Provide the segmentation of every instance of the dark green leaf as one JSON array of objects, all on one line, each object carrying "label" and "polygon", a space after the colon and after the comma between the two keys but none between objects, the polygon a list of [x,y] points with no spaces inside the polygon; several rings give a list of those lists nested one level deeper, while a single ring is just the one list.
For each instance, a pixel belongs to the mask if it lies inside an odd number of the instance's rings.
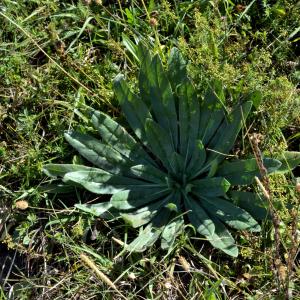
[{"label": "dark green leaf", "polygon": [[230,194],[230,201],[232,201],[235,205],[240,207],[244,209],[249,212],[251,216],[252,216],[257,220],[261,220],[261,221],[265,220],[269,217],[268,210],[268,203],[257,195],[253,193],[248,192],[236,191],[232,191]]},{"label": "dark green leaf", "polygon": [[128,189],[144,191],[142,190],[144,189],[158,188],[158,185],[149,183],[135,179],[130,178],[112,174],[99,169],[100,170],[94,171],[79,171],[67,173],[63,178],[63,181],[70,184],[76,184],[81,186],[94,193],[99,194],[114,194],[122,190]]},{"label": "dark green leaf", "polygon": [[289,172],[295,168],[296,167],[300,165],[300,152],[292,151],[286,151],[281,155],[276,158],[283,164],[276,170],[276,173],[285,173]]},{"label": "dark green leaf", "polygon": [[186,173],[188,177],[193,178],[197,177],[201,172],[203,168],[203,166],[206,160],[206,151],[203,144],[201,140],[198,140],[197,139],[195,148],[190,161],[188,164],[187,168]]},{"label": "dark green leaf", "polygon": [[173,148],[177,148],[178,142],[178,123],[175,102],[172,91],[170,83],[168,79],[162,66],[162,64],[158,55],[156,55],[152,60],[149,65],[149,60],[143,61],[141,69],[140,78],[140,90],[143,101],[148,105],[156,120],[159,125],[165,129],[171,140]]},{"label": "dark green leaf", "polygon": [[178,235],[182,232],[184,224],[184,221],[182,216],[178,216],[169,222],[165,227],[162,233],[161,238],[161,248],[164,249],[170,249],[174,243],[175,240]]},{"label": "dark green leaf", "polygon": [[225,196],[227,191],[230,187],[230,184],[225,178],[221,177],[214,177],[212,178],[207,178],[196,180],[195,180],[190,183],[192,186],[191,192],[195,194],[197,197],[201,197],[205,196],[209,197],[216,196]]},{"label": "dark green leaf", "polygon": [[175,150],[169,136],[165,130],[157,123],[150,119],[146,119],[146,133],[148,144],[147,143],[148,146],[151,150],[160,160],[167,169],[171,169],[171,158],[170,156]]},{"label": "dark green leaf", "polygon": [[132,165],[132,163],[111,147],[88,135],[75,132],[71,132],[69,133],[65,133],[65,137],[68,142],[85,158],[92,163],[100,168],[112,173],[117,174],[121,173],[121,166],[124,165],[128,166]]},{"label": "dark green leaf", "polygon": [[178,88],[178,95],[179,117],[179,121],[180,145],[179,149],[180,153],[184,158],[184,164],[186,167],[194,153],[197,141],[199,121],[200,117],[200,104],[197,98],[196,92],[190,81],[187,78]]},{"label": "dark green leaf", "polygon": [[200,204],[200,200],[195,200],[188,195],[185,195],[184,201],[185,203],[186,210],[188,210],[188,217],[192,224],[198,232],[202,235],[207,236],[211,236],[214,234],[215,228],[213,221],[211,219],[205,211],[201,206]]},{"label": "dark green leaf", "polygon": [[231,227],[240,230],[248,230],[254,232],[259,232],[261,229],[257,222],[249,213],[230,202],[216,197],[212,198],[206,197],[201,198],[201,204],[206,210],[209,214],[214,216],[224,222]]},{"label": "dark green leaf", "polygon": [[215,219],[212,215],[212,222],[214,223],[215,227],[215,231],[213,235],[211,236],[207,236],[209,242],[216,248],[221,250],[227,254],[231,256],[236,257],[238,256],[238,249],[236,245],[235,246],[235,241],[230,233],[223,223],[221,222],[216,218]]},{"label": "dark green leaf", "polygon": [[134,209],[147,205],[147,204],[155,201],[161,199],[167,195],[171,193],[171,191],[167,188],[145,188],[145,189],[138,191],[124,190],[117,193],[112,196],[111,201],[112,206],[118,209],[123,210],[127,210]]},{"label": "dark green leaf", "polygon": [[120,153],[136,163],[143,163],[141,164],[149,163],[155,165],[155,163],[143,149],[141,145],[119,124],[103,113],[98,111],[93,111],[91,117],[92,122],[94,126],[99,132],[103,140],[104,141]]},{"label": "dark green leaf", "polygon": [[137,96],[131,92],[124,80],[124,78],[122,75],[118,75],[114,81],[114,89],[118,100],[122,108],[123,113],[124,113],[129,124],[139,139],[144,142],[145,141],[144,136],[145,131],[144,128],[146,118],[151,118],[150,112],[144,102]]},{"label": "dark green leaf", "polygon": [[168,68],[167,72],[168,78],[171,84],[172,88],[174,92],[176,91],[178,86],[182,84],[182,82],[186,80],[187,76],[186,67],[186,63],[182,56],[180,52],[177,48],[172,48],[170,54],[168,61]]},{"label": "dark green leaf", "polygon": [[220,126],[209,143],[208,147],[211,152],[209,155],[208,160],[211,161],[216,158],[220,161],[223,160],[232,148],[234,144],[238,134],[240,130],[250,111],[252,104],[251,102],[246,102],[241,105],[239,105],[225,118]]},{"label": "dark green leaf", "polygon": [[[255,158],[244,160],[236,160],[228,162],[228,161],[223,162],[221,166],[217,169],[217,176],[222,176],[226,178],[232,185],[244,185],[253,183],[255,176],[261,177],[260,171]],[[281,164],[278,160],[267,158],[263,159],[264,167],[267,169],[268,173],[272,173],[279,168]]]},{"label": "dark green leaf", "polygon": [[198,137],[203,143],[205,145],[207,145],[219,127],[221,123],[225,116],[223,105],[221,101],[216,94],[214,90],[209,90],[205,96],[204,100],[201,105],[200,112],[201,110],[200,119]]},{"label": "dark green leaf", "polygon": [[130,173],[140,179],[150,182],[162,184],[160,183],[166,183],[166,180],[167,174],[163,172],[157,168],[153,167],[150,165],[137,165],[130,168]]},{"label": "dark green leaf", "polygon": [[159,237],[165,227],[165,224],[167,224],[171,214],[171,211],[166,208],[160,210],[156,216],[154,218],[151,223],[148,224],[144,229],[140,231],[139,236],[131,243],[126,247],[127,250],[131,252],[141,252],[153,245]]},{"label": "dark green leaf", "polygon": [[95,171],[99,170],[97,168],[93,168],[81,165],[69,164],[46,164],[48,165],[44,165],[42,170],[47,176],[52,177],[63,177],[66,173],[70,172],[79,171]]}]

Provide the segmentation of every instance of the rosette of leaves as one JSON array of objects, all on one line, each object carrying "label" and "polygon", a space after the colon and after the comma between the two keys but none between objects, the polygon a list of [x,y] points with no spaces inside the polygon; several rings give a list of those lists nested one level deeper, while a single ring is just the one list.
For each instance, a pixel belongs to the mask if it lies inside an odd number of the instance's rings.
[{"label": "rosette of leaves", "polygon": [[[78,204],[77,207],[98,216],[109,213],[118,213],[131,227],[140,228],[138,237],[126,247],[131,251],[142,251],[154,244],[161,236],[161,247],[165,249],[170,248],[186,224],[191,223],[197,232],[217,248],[232,256],[238,256],[238,249],[228,227],[238,230],[260,231],[259,220],[265,218],[266,211],[258,197],[252,193],[236,191],[228,193],[230,186],[251,184],[260,173],[255,158],[243,160],[231,159],[229,154],[252,106],[252,101],[239,102],[229,111],[225,110],[222,90],[212,88],[202,97],[198,96],[194,87],[187,75],[185,62],[177,49],[172,49],[168,62],[168,66],[165,71],[158,55],[152,56],[142,47],[138,47],[138,53],[141,63],[139,78],[139,95],[132,92],[121,74],[114,81],[114,91],[128,124],[125,128],[103,112],[91,111],[91,123],[100,132],[101,140],[89,135],[76,132],[65,132],[65,139],[87,160],[96,167],[70,164],[49,164],[44,167],[44,172],[49,176],[61,178],[64,184],[78,186],[96,194],[112,194],[110,201],[91,205]],[[266,158],[263,162],[269,173],[281,167],[280,161]]]}]

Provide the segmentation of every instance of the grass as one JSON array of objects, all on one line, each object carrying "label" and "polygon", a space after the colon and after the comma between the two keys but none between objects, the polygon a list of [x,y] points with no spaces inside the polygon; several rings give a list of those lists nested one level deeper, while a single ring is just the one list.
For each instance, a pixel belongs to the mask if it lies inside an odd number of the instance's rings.
[{"label": "grass", "polygon": [[[278,228],[281,239],[279,247],[280,259],[274,266],[275,234],[272,224],[266,223],[261,235],[251,235],[245,232],[235,233],[242,254],[235,260],[213,250],[203,239],[182,235],[168,254],[155,246],[141,254],[124,252],[123,245],[131,238],[133,231],[121,222],[108,222],[77,211],[74,207],[74,203],[100,200],[93,195],[83,192],[64,196],[45,193],[38,188],[48,180],[41,172],[42,165],[51,162],[80,162],[81,158],[67,144],[63,138],[63,131],[72,128],[82,131],[92,131],[85,117],[83,107],[88,105],[117,118],[121,117],[112,89],[112,79],[120,72],[125,73],[134,87],[137,68],[134,57],[126,45],[126,40],[146,39],[152,49],[164,58],[172,46],[178,46],[190,62],[189,74],[201,91],[211,78],[219,79],[226,88],[229,106],[241,93],[258,91],[261,95],[261,106],[250,116],[249,131],[261,133],[263,138],[259,146],[267,155],[286,149],[299,151],[300,106],[299,101],[299,25],[298,18],[300,6],[292,1],[257,1],[236,3],[229,1],[102,1],[29,1],[26,5],[21,1],[3,0],[0,5],[0,18],[2,26],[0,37],[0,244],[1,279],[0,299],[175,299],[286,299],[289,293],[291,299],[299,299],[299,264],[295,259],[299,238],[298,208],[300,195],[295,190],[295,177],[299,177],[299,168],[292,174],[271,176],[270,184],[274,206],[280,219]],[[252,153],[249,140],[242,138],[236,148],[244,156]],[[259,186],[253,186],[259,193]]]}]

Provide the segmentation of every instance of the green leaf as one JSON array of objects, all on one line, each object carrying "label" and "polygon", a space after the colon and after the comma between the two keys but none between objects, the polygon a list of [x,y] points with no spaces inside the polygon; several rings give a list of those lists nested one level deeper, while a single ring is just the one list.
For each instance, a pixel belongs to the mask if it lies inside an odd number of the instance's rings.
[{"label": "green leaf", "polygon": [[261,92],[257,90],[257,91],[252,92],[247,95],[245,96],[247,97],[245,97],[247,101],[251,101],[252,102],[254,107],[257,109],[259,108],[262,98],[262,94]]},{"label": "green leaf", "polygon": [[137,61],[139,63],[140,61],[138,55],[138,49],[137,45],[132,42],[128,36],[124,33],[122,33],[122,41],[127,50],[130,52]]},{"label": "green leaf", "polygon": [[174,243],[177,236],[182,232],[184,224],[184,221],[182,216],[178,216],[169,222],[165,227],[162,233],[161,238],[161,248],[164,249],[170,249]]},{"label": "green leaf", "polygon": [[140,93],[144,102],[148,105],[150,109],[158,124],[165,129],[171,140],[173,148],[176,149],[178,144],[178,124],[175,101],[173,95],[170,83],[166,75],[159,57],[158,54],[152,59],[150,65],[148,60],[143,61],[140,73]]},{"label": "green leaf", "polygon": [[172,170],[174,175],[178,178],[182,178],[184,170],[184,159],[181,155],[176,152],[174,152],[169,156],[170,158],[170,164],[171,168],[170,172]]},{"label": "green leaf", "polygon": [[201,110],[198,137],[206,146],[216,132],[225,116],[223,105],[221,101],[216,94],[214,90],[210,89],[205,96],[204,100],[201,105],[200,112]]},{"label": "green leaf", "polygon": [[199,121],[200,117],[200,104],[197,98],[196,92],[190,81],[187,79],[178,87],[179,125],[180,141],[180,145],[179,149],[180,153],[184,158],[184,164],[186,167],[190,160],[195,150],[196,145],[197,141]]},{"label": "green leaf", "polygon": [[[217,171],[217,176],[221,176],[226,178],[232,185],[245,185],[253,183],[255,176],[261,177],[260,171],[255,158],[244,160],[234,160],[229,162],[227,161],[223,162],[219,167]],[[267,158],[263,159],[263,163],[268,173],[271,173],[278,169],[281,165],[281,162],[274,159]]]},{"label": "green leaf", "polygon": [[70,184],[75,184],[85,188],[91,192],[98,194],[114,194],[122,190],[129,189],[142,191],[145,189],[158,188],[158,185],[149,183],[135,179],[130,178],[122,176],[115,175],[107,172],[103,170],[98,169],[97,171],[79,171],[67,173],[63,178],[63,181]]},{"label": "green leaf", "polygon": [[228,229],[226,228],[224,224],[217,219],[212,216],[212,220],[215,226],[215,231],[213,235],[211,236],[207,236],[209,242],[216,248],[221,250],[227,254],[231,256],[236,257],[238,256],[238,249],[236,245],[235,246],[235,241],[232,236]]},{"label": "green leaf", "polygon": [[230,202],[216,197],[212,198],[206,197],[201,198],[201,204],[206,210],[209,214],[214,216],[224,222],[231,227],[240,230],[248,230],[254,232],[259,232],[261,229],[257,222],[249,213]]},{"label": "green leaf", "polygon": [[111,147],[102,143],[98,140],[88,135],[75,132],[71,132],[69,133],[65,133],[65,137],[68,142],[85,158],[92,163],[100,168],[112,173],[117,174],[121,173],[121,165],[129,166],[133,164],[130,161],[125,159],[123,156]]},{"label": "green leaf", "polygon": [[62,183],[51,183],[53,184],[48,184],[42,185],[37,188],[38,190],[38,191],[47,193],[58,194],[63,194],[72,193],[75,191],[74,186],[72,186]]},{"label": "green leaf", "polygon": [[168,64],[167,74],[171,85],[174,92],[178,89],[176,88],[181,85],[183,81],[185,81],[187,77],[186,64],[186,63],[180,52],[177,48],[172,48],[169,55]]},{"label": "green leaf", "polygon": [[126,250],[132,252],[141,252],[145,250],[151,246],[157,241],[170,217],[171,213],[171,211],[165,208],[164,208],[155,216],[151,223],[148,224],[144,229],[140,231],[139,236],[131,243],[126,247]]},{"label": "green leaf", "polygon": [[230,187],[230,184],[225,178],[221,177],[214,177],[212,178],[206,178],[198,180],[195,180],[190,183],[192,186],[191,192],[195,194],[196,196],[201,197],[205,196],[209,197],[220,196],[225,196],[227,191]]},{"label": "green leaf", "polygon": [[101,112],[94,110],[91,115],[91,120],[94,126],[99,132],[104,142],[112,147],[120,153],[131,160],[142,164],[149,163],[155,166],[156,164],[138,142],[119,124],[113,120],[105,114]]},{"label": "green leaf", "polygon": [[202,235],[207,236],[211,236],[213,235],[215,230],[215,226],[212,220],[201,206],[199,200],[197,201],[187,195],[184,195],[184,199],[186,210],[188,210],[188,217],[191,222],[197,231],[198,232]]},{"label": "green leaf", "polygon": [[138,138],[143,142],[145,141],[144,137],[145,133],[144,127],[146,118],[152,118],[148,109],[144,102],[137,96],[131,92],[126,83],[122,75],[118,75],[114,81],[114,90],[118,100],[122,108],[123,113],[124,113],[129,124]]},{"label": "green leaf", "polygon": [[172,192],[172,194],[162,199],[155,202],[149,204],[139,209],[132,212],[125,213],[121,213],[121,215],[125,221],[133,227],[136,228],[140,226],[144,225],[150,222],[152,219],[162,208],[164,206],[170,202],[174,201],[174,199],[172,199],[176,196]]},{"label": "green leaf", "polygon": [[75,207],[78,208],[78,209],[91,214],[95,216],[100,217],[110,209],[112,208],[112,205],[109,203],[111,202],[102,202],[104,203],[90,204],[75,204]]},{"label": "green leaf", "polygon": [[285,173],[289,172],[295,168],[296,167],[300,165],[300,152],[292,151],[285,151],[284,153],[277,157],[277,159],[283,164],[274,172],[279,173]]},{"label": "green leaf", "polygon": [[168,175],[157,168],[153,167],[150,165],[137,165],[130,168],[130,173],[135,176],[142,180],[144,180],[150,182],[161,184],[161,183],[164,184],[166,183],[166,178]]},{"label": "green leaf", "polygon": [[63,177],[66,173],[76,171],[95,171],[99,170],[97,168],[93,168],[81,165],[69,164],[46,164],[48,165],[44,165],[42,170],[47,176],[52,177]]},{"label": "green leaf", "polygon": [[187,176],[190,178],[194,178],[201,174],[201,172],[203,168],[203,166],[206,160],[206,151],[203,144],[201,140],[198,140],[197,139],[195,148],[190,161],[189,162],[186,171]]},{"label": "green leaf", "polygon": [[246,102],[241,105],[238,105],[223,121],[214,135],[214,136],[209,143],[208,146],[211,152],[208,157],[208,160],[211,161],[216,158],[220,161],[223,160],[232,148],[235,142],[237,136],[242,126],[244,121],[247,117],[252,105],[252,102]]},{"label": "green leaf", "polygon": [[138,191],[124,190],[114,194],[111,199],[111,203],[114,208],[121,210],[128,210],[138,208],[147,205],[147,204],[163,198],[165,196],[171,193],[171,191],[167,188],[145,188],[145,189]]},{"label": "green leaf", "polygon": [[171,158],[170,156],[175,150],[169,136],[165,130],[157,123],[150,119],[146,119],[146,131],[147,141],[148,141],[147,145],[155,155],[159,158],[162,163],[167,169],[171,169]]},{"label": "green leaf", "polygon": [[253,216],[256,220],[260,220],[262,221],[267,219],[270,217],[268,213],[268,203],[257,195],[253,193],[248,192],[236,191],[231,191],[229,200],[233,202],[235,205],[244,209],[249,212],[251,216]]},{"label": "green leaf", "polygon": [[159,201],[152,203],[149,204],[135,211],[126,213],[121,213],[122,218],[124,219],[126,223],[128,223],[131,227],[136,228],[146,224],[150,222],[153,217],[157,214],[160,208],[164,205],[165,201],[163,200],[159,200]]}]

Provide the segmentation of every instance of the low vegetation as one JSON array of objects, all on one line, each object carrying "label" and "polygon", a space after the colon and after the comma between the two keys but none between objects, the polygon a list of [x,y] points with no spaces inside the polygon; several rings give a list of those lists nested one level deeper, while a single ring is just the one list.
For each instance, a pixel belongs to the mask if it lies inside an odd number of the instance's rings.
[{"label": "low vegetation", "polygon": [[[290,0],[266,1],[56,1],[41,0],[19,1],[3,0],[0,5],[0,17],[2,28],[0,35],[0,271],[0,299],[270,299],[299,299],[299,264],[298,260],[300,184],[299,163],[300,117],[299,81],[299,3]],[[158,215],[162,228],[158,232],[146,227],[140,231],[136,228],[148,223],[160,206],[143,210],[143,204],[132,207],[133,193],[118,198],[119,191],[111,197],[113,184],[98,192],[82,170],[95,166],[110,173],[110,167],[131,173],[131,180],[144,180],[158,184],[162,181],[176,194],[176,183],[183,183],[184,157],[193,158],[192,148],[185,147],[188,138],[203,151],[200,141],[191,136],[197,131],[192,125],[198,121],[182,123],[182,119],[195,117],[184,104],[171,119],[172,106],[177,107],[176,100],[193,99],[191,105],[207,108],[210,100],[218,104],[211,123],[207,123],[207,130],[213,129],[210,136],[198,136],[206,150],[214,145],[220,153],[229,153],[227,165],[212,164],[203,174],[198,170],[189,178],[206,181],[207,193],[220,191],[212,197],[226,197],[216,216],[209,214],[214,221],[205,227],[199,215],[209,211],[212,204],[211,193],[200,207],[195,200],[199,192],[192,182],[179,187],[180,195],[159,212],[170,214],[169,219]],[[113,165],[98,166],[87,152],[96,138],[108,145],[107,139],[115,138],[112,149],[104,148],[107,161],[118,158],[113,155],[126,151],[129,159],[113,161]],[[154,82],[161,77],[167,78],[167,93],[158,93],[175,99],[163,114],[158,99],[149,98],[147,91],[160,88]],[[138,92],[154,118],[141,118],[147,123],[138,128],[132,120],[132,114],[142,114],[142,109],[132,108],[131,104],[142,105],[140,101],[131,101]],[[134,165],[127,164],[132,157],[129,146],[123,149],[123,135],[108,135],[105,126],[120,126],[125,130],[126,142],[131,141],[140,150],[135,152]],[[212,238],[217,227],[225,228],[222,221],[239,230],[226,230],[230,239],[230,250]],[[245,161],[250,161],[254,171],[245,183],[241,172],[230,178],[228,170],[236,171]],[[180,124],[180,143],[170,140],[166,130],[176,137],[174,129],[168,127],[173,121]],[[221,164],[220,154],[206,151],[209,159],[202,162],[204,167],[214,160]],[[230,138],[226,136],[229,129],[222,131],[237,114],[237,124]],[[147,70],[147,59],[158,71],[158,77],[152,77],[151,68]],[[190,208],[197,206],[198,214],[182,209],[182,202]],[[237,211],[241,207],[242,215],[234,214],[224,217],[224,212]],[[140,44],[146,44],[148,50],[140,54]],[[261,203],[256,211],[250,201]],[[153,192],[142,189],[150,200]],[[211,188],[214,179],[220,183]],[[49,176],[64,178],[63,182]],[[231,197],[236,206],[228,204]],[[136,135],[143,144],[136,143]],[[85,148],[77,144],[85,141]],[[101,178],[108,175],[102,170]],[[206,90],[214,96],[207,97]],[[116,208],[123,210],[120,215]]]}]

